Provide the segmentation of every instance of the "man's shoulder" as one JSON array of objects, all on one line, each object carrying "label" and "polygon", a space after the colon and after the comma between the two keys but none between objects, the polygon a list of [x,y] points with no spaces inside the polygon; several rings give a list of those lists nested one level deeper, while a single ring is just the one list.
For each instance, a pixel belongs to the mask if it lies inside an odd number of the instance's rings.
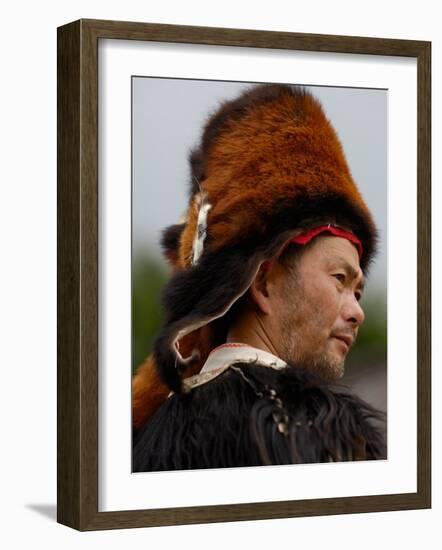
[{"label": "man's shoulder", "polygon": [[186,469],[211,468],[260,465],[259,453],[252,441],[249,426],[250,412],[257,397],[239,373],[241,367],[232,364],[232,368],[227,369],[206,383],[198,385],[181,393],[172,394],[159,408],[140,431],[136,435],[133,457],[133,471],[148,471]]},{"label": "man's shoulder", "polygon": [[257,362],[237,362],[233,363],[216,377],[183,393],[171,395],[140,432],[134,450],[134,467],[136,471],[214,467],[225,467],[316,462],[335,460],[353,460],[359,457],[380,458],[384,451],[381,431],[372,424],[381,418],[373,408],[348,391],[340,391],[323,383],[306,369],[291,365],[274,370]]}]

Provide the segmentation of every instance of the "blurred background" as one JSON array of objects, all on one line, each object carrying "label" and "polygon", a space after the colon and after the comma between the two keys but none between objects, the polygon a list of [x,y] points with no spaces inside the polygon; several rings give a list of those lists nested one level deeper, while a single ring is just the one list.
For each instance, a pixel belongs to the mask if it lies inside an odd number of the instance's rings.
[{"label": "blurred background", "polygon": [[[232,99],[252,83],[132,77],[133,172],[132,215],[132,365],[133,371],[149,355],[156,334],[162,323],[161,290],[169,276],[169,269],[162,256],[159,244],[162,229],[177,222],[185,212],[188,200],[189,174],[188,155],[190,150],[198,144],[202,128],[207,118],[216,110],[221,101]],[[341,382],[378,408],[386,412],[387,408],[387,152],[387,108],[388,96],[386,90],[308,86],[300,82],[320,100],[342,143],[352,175],[374,217],[380,233],[380,246],[378,256],[370,271],[362,303],[366,319],[360,330],[358,340],[347,359],[345,375]]]}]

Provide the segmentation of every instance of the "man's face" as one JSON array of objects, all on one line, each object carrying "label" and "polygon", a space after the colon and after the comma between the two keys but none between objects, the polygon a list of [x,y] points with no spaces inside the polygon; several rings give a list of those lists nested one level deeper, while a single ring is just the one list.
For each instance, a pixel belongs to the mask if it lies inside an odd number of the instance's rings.
[{"label": "man's face", "polygon": [[338,379],[343,375],[344,361],[357,336],[358,329],[364,320],[364,313],[359,303],[363,290],[364,277],[360,268],[358,254],[354,245],[344,238],[329,236],[322,236],[315,239],[303,252],[294,269],[284,269],[282,274],[275,282],[273,327],[278,349],[282,359],[293,364],[300,364],[313,370],[328,382]]}]

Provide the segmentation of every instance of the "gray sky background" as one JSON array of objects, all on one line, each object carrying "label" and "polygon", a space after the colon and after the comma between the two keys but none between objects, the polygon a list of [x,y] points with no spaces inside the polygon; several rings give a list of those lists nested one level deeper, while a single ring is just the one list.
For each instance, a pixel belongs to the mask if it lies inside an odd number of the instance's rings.
[{"label": "gray sky background", "polygon": [[[133,77],[133,237],[134,257],[145,252],[161,257],[159,242],[162,229],[171,224],[177,223],[185,211],[188,198],[189,174],[188,155],[190,150],[198,144],[202,127],[209,115],[215,111],[221,101],[235,97],[250,83]],[[387,291],[387,90],[382,90],[305,86],[320,100],[342,143],[353,177],[374,217],[380,233],[380,245],[379,254],[370,274],[369,287]]]}]

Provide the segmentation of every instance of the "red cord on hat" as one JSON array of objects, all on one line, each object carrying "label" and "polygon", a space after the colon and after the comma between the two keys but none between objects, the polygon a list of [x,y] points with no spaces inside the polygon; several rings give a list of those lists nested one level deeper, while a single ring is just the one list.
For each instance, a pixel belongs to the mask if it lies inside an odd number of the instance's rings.
[{"label": "red cord on hat", "polygon": [[321,233],[327,232],[339,237],[345,238],[350,241],[357,246],[360,259],[363,253],[363,249],[361,241],[351,232],[343,229],[339,227],[330,224],[317,227],[290,239],[287,244],[292,242],[304,245],[311,241],[315,237]]},{"label": "red cord on hat", "polygon": [[[328,225],[318,226],[290,239],[284,246],[283,251],[291,242],[299,244],[305,245],[321,233],[327,232],[339,237],[344,238],[355,244],[358,250],[359,259],[361,259],[363,252],[362,244],[358,237],[354,233],[333,225],[329,224]],[[261,265],[266,269],[269,267],[271,260],[267,260]]]}]

